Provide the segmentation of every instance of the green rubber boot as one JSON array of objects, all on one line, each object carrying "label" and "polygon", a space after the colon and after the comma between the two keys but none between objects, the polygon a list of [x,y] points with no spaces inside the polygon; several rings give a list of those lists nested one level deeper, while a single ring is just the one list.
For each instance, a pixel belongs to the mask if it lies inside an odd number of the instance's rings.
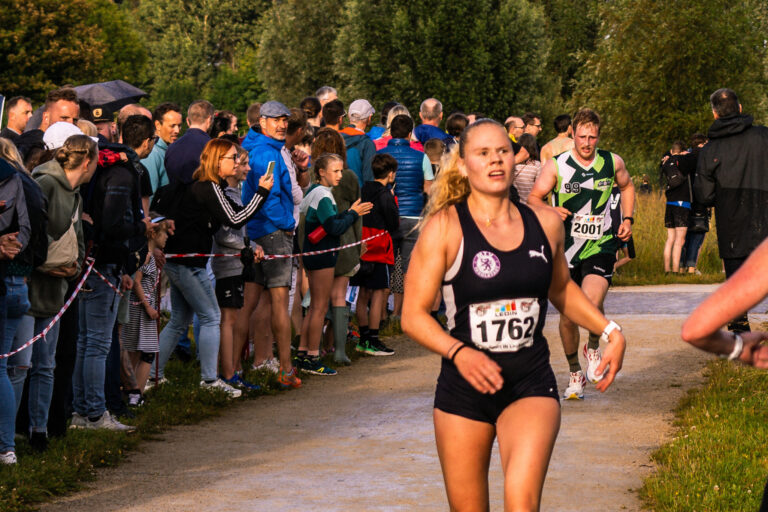
[{"label": "green rubber boot", "polygon": [[346,306],[339,307],[333,306],[331,320],[332,318],[333,330],[335,343],[334,362],[348,365],[352,362],[346,354],[346,346],[349,308]]}]

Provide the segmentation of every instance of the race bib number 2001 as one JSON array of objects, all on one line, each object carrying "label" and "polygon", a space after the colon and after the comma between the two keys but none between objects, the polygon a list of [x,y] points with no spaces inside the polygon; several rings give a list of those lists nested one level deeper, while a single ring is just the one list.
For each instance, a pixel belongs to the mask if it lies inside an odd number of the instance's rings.
[{"label": "race bib number 2001", "polygon": [[574,238],[579,238],[591,240],[599,240],[602,236],[602,229],[605,216],[603,215],[592,215],[574,214],[572,219],[571,236]]},{"label": "race bib number 2001", "polygon": [[494,352],[514,352],[525,347],[530,347],[533,343],[533,335],[540,310],[538,300],[534,298],[525,298],[521,299],[510,299],[469,305],[472,340],[478,347]]}]

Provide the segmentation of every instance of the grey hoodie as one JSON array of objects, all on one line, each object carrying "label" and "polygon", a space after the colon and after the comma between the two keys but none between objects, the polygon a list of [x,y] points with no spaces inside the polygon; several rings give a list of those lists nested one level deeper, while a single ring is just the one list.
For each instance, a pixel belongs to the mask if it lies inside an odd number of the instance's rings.
[{"label": "grey hoodie", "polygon": [[[47,232],[49,243],[59,238],[69,229],[76,205],[78,210],[75,230],[77,234],[79,254],[78,259],[78,272],[70,279],[75,279],[82,267],[85,250],[81,221],[82,209],[82,201],[79,201],[79,187],[73,189],[70,184],[63,169],[55,159],[36,167],[33,171],[33,177],[38,183],[48,201],[48,223]],[[55,315],[64,304],[68,287],[68,279],[53,276],[34,270],[29,281],[29,298],[31,306],[28,314],[40,318],[47,318]]]}]

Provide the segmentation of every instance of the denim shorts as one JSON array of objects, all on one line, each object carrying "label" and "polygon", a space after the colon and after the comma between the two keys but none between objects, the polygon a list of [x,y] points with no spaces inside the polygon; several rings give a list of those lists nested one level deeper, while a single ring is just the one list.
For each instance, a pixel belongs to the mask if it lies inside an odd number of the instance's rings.
[{"label": "denim shorts", "polygon": [[[279,258],[281,259],[267,260],[255,264],[255,275],[254,282],[268,288],[272,288],[285,287],[290,288],[292,279],[292,258]],[[293,233],[288,231],[279,230],[252,241],[263,248],[265,255],[286,254],[292,254],[293,246]]]}]

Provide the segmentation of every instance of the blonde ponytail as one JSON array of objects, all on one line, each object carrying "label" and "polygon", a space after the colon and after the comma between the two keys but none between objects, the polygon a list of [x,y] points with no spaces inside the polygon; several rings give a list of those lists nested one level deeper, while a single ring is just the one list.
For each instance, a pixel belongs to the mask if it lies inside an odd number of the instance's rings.
[{"label": "blonde ponytail", "polygon": [[470,193],[469,179],[461,174],[458,164],[460,157],[458,144],[456,144],[448,154],[443,157],[443,162],[440,167],[440,171],[430,189],[428,201],[424,211],[423,217],[419,224],[418,229],[422,228],[429,220],[441,211],[465,200]]}]

